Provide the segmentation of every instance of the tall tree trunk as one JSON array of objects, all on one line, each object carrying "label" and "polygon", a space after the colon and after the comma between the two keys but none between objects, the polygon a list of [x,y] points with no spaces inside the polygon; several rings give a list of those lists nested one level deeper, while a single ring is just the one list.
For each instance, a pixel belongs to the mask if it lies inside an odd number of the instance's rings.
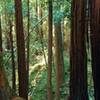
[{"label": "tall tree trunk", "polygon": [[15,0],[15,11],[16,25],[16,30],[17,44],[17,48],[18,62],[18,70],[19,84],[19,96],[24,98],[24,99],[28,100],[28,90],[27,77],[28,79],[27,74],[26,62],[25,57],[25,43],[24,39],[23,24],[22,9],[22,1],[20,0]]},{"label": "tall tree trunk", "polygon": [[100,98],[100,0],[91,0],[91,33],[90,37],[91,35],[91,40],[92,54],[92,66],[93,76],[94,84],[95,100],[99,100]]},{"label": "tall tree trunk", "polygon": [[55,52],[56,58],[55,56],[56,60],[56,80],[57,84],[56,91],[56,99],[59,100],[60,100],[61,96],[60,98],[60,89],[62,85],[64,82],[64,67],[63,56],[63,52],[62,39],[61,26],[61,22],[59,22],[55,24]]},{"label": "tall tree trunk", "polygon": [[48,87],[47,88],[48,100],[53,100],[53,99],[52,95],[53,97],[52,92],[52,0],[48,0],[49,6],[49,15],[48,20],[49,22],[48,26],[49,24],[48,38],[48,76],[47,79],[48,77],[47,82]]},{"label": "tall tree trunk", "polygon": [[71,100],[88,100],[87,82],[87,62],[86,51],[85,30],[85,5],[84,7],[85,3],[84,0],[77,0],[79,1],[73,0],[72,3],[72,24],[71,41],[71,49],[70,54],[71,52],[70,63],[71,65],[70,72],[71,70],[70,75],[70,92]]}]

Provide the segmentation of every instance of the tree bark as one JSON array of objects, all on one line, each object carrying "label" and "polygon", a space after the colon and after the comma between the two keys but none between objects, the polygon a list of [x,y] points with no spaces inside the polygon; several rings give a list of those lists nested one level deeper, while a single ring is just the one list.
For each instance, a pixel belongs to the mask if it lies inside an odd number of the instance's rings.
[{"label": "tree bark", "polygon": [[99,78],[100,74],[100,0],[91,0],[90,5],[91,3],[91,20],[90,18],[91,22],[91,34],[90,32],[91,36],[90,34],[91,42],[91,47],[92,51],[91,49],[92,55],[91,53],[92,57],[92,69],[93,75],[94,85],[94,89],[95,95],[94,93],[95,99],[95,100],[99,100],[100,98],[100,76]]},{"label": "tree bark", "polygon": [[48,36],[48,76],[47,79],[48,77],[47,82],[47,90],[48,100],[52,100],[53,99],[52,90],[52,0],[48,0],[49,6],[49,15],[48,19],[49,23],[48,21],[49,25],[48,23],[49,27]]},{"label": "tree bark", "polygon": [[16,30],[17,44],[17,48],[18,62],[18,70],[19,84],[19,96],[24,98],[24,99],[28,100],[28,90],[27,77],[28,79],[27,74],[26,62],[25,55],[25,45],[24,36],[23,27],[23,23],[22,8],[22,1],[20,0],[15,0],[15,11],[16,25]]},{"label": "tree bark", "polygon": [[70,71],[70,94],[71,100],[88,100],[87,81],[87,60],[86,47],[85,30],[85,5],[84,7],[85,3],[84,0],[77,0],[79,1],[73,0],[72,3],[72,24],[71,41],[70,58],[70,66],[71,64]]}]

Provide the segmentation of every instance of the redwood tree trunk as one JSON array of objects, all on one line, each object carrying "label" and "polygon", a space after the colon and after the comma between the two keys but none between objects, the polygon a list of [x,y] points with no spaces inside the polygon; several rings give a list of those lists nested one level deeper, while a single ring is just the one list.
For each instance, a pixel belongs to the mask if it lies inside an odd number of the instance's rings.
[{"label": "redwood tree trunk", "polygon": [[15,11],[16,25],[16,30],[17,44],[17,48],[18,62],[18,70],[19,84],[19,96],[24,98],[24,99],[28,100],[28,87],[27,78],[28,78],[27,75],[28,77],[27,72],[26,64],[25,60],[26,62],[25,57],[25,43],[24,39],[23,24],[22,9],[22,1],[20,0],[15,0]]},{"label": "redwood tree trunk", "polygon": [[95,100],[99,100],[100,98],[100,0],[91,0],[91,40],[92,54],[92,66],[93,76],[94,84]]},{"label": "redwood tree trunk", "polygon": [[87,63],[86,50],[85,39],[86,41],[85,36],[85,5],[84,7],[85,3],[84,0],[77,0],[79,1],[73,0],[72,3],[72,24],[71,41],[71,52],[70,50],[71,55],[70,60],[71,65],[70,72],[71,70],[70,75],[70,92],[71,100],[88,100],[87,82]]},{"label": "redwood tree trunk", "polygon": [[49,18],[48,16],[49,25],[48,38],[48,75],[47,79],[48,77],[47,82],[47,86],[48,84],[47,88],[48,100],[52,100],[53,99],[52,94],[52,0],[48,0],[49,6]]}]

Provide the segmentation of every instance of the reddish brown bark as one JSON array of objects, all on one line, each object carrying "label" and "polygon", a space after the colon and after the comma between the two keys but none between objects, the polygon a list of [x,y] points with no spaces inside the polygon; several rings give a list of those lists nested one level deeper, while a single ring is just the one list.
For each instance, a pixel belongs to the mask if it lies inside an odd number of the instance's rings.
[{"label": "reddish brown bark", "polygon": [[92,69],[93,73],[94,87],[95,96],[95,100],[99,100],[100,98],[100,76],[99,78],[100,74],[100,0],[91,0],[90,4],[91,2],[91,21],[90,19],[91,23],[91,40],[92,54]]},{"label": "reddish brown bark", "polygon": [[26,64],[25,60],[26,62],[25,55],[25,44],[24,37],[23,24],[22,9],[22,1],[20,0],[15,0],[15,11],[16,25],[16,30],[17,44],[17,48],[18,62],[18,70],[19,84],[19,96],[24,98],[24,99],[28,100],[28,85],[27,80],[28,76],[27,78],[27,71]]},{"label": "reddish brown bark", "polygon": [[47,82],[47,90],[48,100],[52,100],[53,99],[52,95],[53,97],[52,92],[52,0],[48,0],[49,2],[49,15],[48,19],[49,23],[48,26],[49,24],[48,38],[48,76],[47,79],[48,77]]},{"label": "reddish brown bark", "polygon": [[85,4],[84,0],[77,0],[79,1],[73,0],[72,3],[72,24],[71,41],[71,52],[70,50],[71,55],[70,60],[71,65],[70,72],[71,70],[70,75],[70,92],[71,100],[88,100],[87,82],[87,64],[86,49],[85,40],[86,42],[85,35]]}]

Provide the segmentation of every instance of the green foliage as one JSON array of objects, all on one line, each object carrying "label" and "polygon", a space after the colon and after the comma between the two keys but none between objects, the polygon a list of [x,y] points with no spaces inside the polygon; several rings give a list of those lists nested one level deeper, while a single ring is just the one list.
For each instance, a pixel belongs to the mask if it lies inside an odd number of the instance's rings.
[{"label": "green foliage", "polygon": [[[53,12],[54,11],[53,13],[54,17],[53,15],[54,20],[54,24],[55,23],[62,21],[66,16],[70,21],[71,15],[71,0],[55,0],[54,3],[53,7],[54,5],[53,9],[54,8]],[[66,4],[66,5],[65,6],[65,4]]]},{"label": "green foliage", "polygon": [[[45,47],[43,48],[47,48],[47,39],[42,39],[42,41],[38,33],[34,32],[35,33],[31,34],[30,41],[31,42],[30,47],[30,55],[31,53],[30,57],[30,61],[32,65],[36,63],[37,63],[36,56],[40,56],[44,55],[43,49],[42,45]],[[43,44],[41,44],[41,40],[43,43]]]},{"label": "green foliage", "polygon": [[54,23],[62,22],[61,21],[63,17],[64,19],[64,12],[60,11],[55,11],[54,14],[53,18],[54,16]]},{"label": "green foliage", "polygon": [[65,17],[66,15],[68,19],[71,20],[71,0],[65,0],[65,4],[66,4],[63,9],[64,9],[65,15]]},{"label": "green foliage", "polygon": [[[46,85],[48,84],[46,82],[47,82],[47,75],[46,75],[46,71],[42,71],[39,73],[40,80],[38,81],[38,83],[36,84],[36,86],[33,86],[31,87],[31,92],[30,95],[32,96],[32,99],[36,98],[36,100],[46,100],[46,96],[47,94],[46,94],[46,91],[47,91],[46,88],[47,86]],[[34,77],[34,74],[32,74],[32,76],[30,76],[30,79],[31,77]],[[34,73],[34,72],[33,72]]]},{"label": "green foliage", "polygon": [[[43,69],[45,70],[40,70],[38,67],[37,65],[38,71],[34,70],[31,72],[30,77],[30,95],[32,96],[33,100],[34,100],[35,97],[36,99],[37,100],[46,100],[47,98],[47,72],[46,71],[48,70]],[[64,64],[66,72],[65,70],[65,76],[64,77],[65,81],[60,90],[61,92],[61,97],[62,99],[60,100],[65,100],[66,96],[69,95],[69,90],[68,92],[69,88],[69,71],[68,73],[69,65],[69,58],[65,56],[64,57],[64,61],[65,63]],[[53,66],[52,79],[52,89],[54,98],[55,98],[55,94],[56,84],[56,78],[55,69],[55,65]],[[39,79],[36,84],[37,85],[32,85],[32,81],[35,80],[36,80]],[[36,78],[37,75],[38,78]]]}]

